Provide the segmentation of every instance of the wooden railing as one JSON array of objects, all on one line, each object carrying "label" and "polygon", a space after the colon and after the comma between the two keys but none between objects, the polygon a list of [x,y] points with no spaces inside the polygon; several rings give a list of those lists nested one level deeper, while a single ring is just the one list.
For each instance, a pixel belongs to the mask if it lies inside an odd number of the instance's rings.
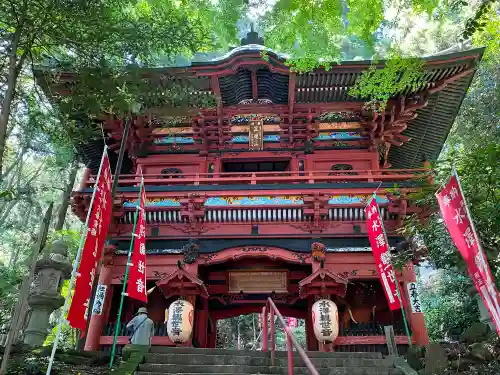
[{"label": "wooden railing", "polygon": [[[411,180],[422,180],[430,177],[430,173],[429,169],[422,168],[420,169],[401,169],[379,170],[366,169],[313,171],[309,172],[297,171],[271,172],[240,172],[204,173],[170,174],[143,174],[145,185],[171,185],[175,186],[180,185],[184,186],[189,185],[195,186],[204,185],[221,185],[240,184],[245,185],[268,184],[278,184],[282,183],[291,184],[306,183],[310,184],[321,183],[362,182],[393,182]],[[138,186],[141,180],[141,175],[137,174],[132,175],[122,174],[119,179],[119,186]],[[92,187],[95,182],[95,176],[91,175],[83,181],[83,188]]]},{"label": "wooden railing", "polygon": [[271,354],[271,365],[276,367],[276,353],[275,330],[275,321],[274,316],[276,315],[278,319],[278,323],[280,324],[286,335],[287,341],[287,361],[288,375],[293,375],[293,346],[295,348],[304,362],[311,375],[320,375],[304,350],[300,345],[271,298],[268,298],[266,305],[263,307],[262,326],[262,351],[267,352],[269,348],[268,323],[268,312],[270,316]]}]

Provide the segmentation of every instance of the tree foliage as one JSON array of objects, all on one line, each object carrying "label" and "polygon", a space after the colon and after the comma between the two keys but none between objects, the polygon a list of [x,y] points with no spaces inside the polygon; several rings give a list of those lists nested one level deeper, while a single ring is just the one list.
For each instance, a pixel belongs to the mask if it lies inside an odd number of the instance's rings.
[{"label": "tree foliage", "polygon": [[[487,58],[481,64],[439,159],[434,167],[436,174],[436,185],[431,186],[422,193],[412,197],[417,204],[426,205],[435,208],[425,224],[415,220],[413,216],[406,227],[406,234],[415,235],[426,245],[428,252],[427,260],[435,267],[451,269],[466,274],[465,265],[442,222],[438,211],[434,193],[441,183],[445,182],[454,167],[460,177],[463,190],[482,244],[494,273],[499,277],[500,231],[500,170],[497,165],[500,158],[500,132],[498,125],[500,118],[500,90],[498,86],[500,75],[497,63],[500,57],[499,50],[491,47],[499,43],[498,30],[490,27],[477,34],[475,39],[489,43],[485,53]],[[492,19],[493,24],[497,22],[497,17]]]},{"label": "tree foliage", "polygon": [[[3,99],[0,120],[0,172],[3,167],[3,159],[9,121],[20,76],[33,70],[34,66],[49,60],[53,68],[70,68],[77,73],[88,73],[88,77],[82,77],[76,81],[84,86],[86,96],[94,99],[100,107],[105,109],[114,108],[109,102],[124,100],[128,103],[127,110],[131,110],[130,98],[135,93],[125,89],[130,87],[114,81],[126,66],[130,65],[153,66],[161,61],[173,61],[178,55],[191,55],[197,51],[209,49],[213,45],[211,23],[207,23],[207,14],[216,15],[207,10],[213,8],[211,4],[199,1],[195,8],[172,1],[146,0],[113,0],[109,1],[97,0],[81,2],[46,0],[22,0],[19,4],[9,0],[0,4],[0,54],[5,72],[5,94]],[[91,69],[97,69],[103,85],[96,87],[89,83],[89,79],[96,78]],[[103,92],[102,87],[112,88]],[[74,90],[81,96],[83,91]],[[109,78],[103,82],[102,77]]]},{"label": "tree foliage", "polygon": [[11,317],[11,311],[9,311],[9,307],[12,307],[17,298],[18,288],[21,282],[21,276],[18,269],[11,268],[6,266],[2,263],[0,263],[0,297],[3,303],[1,304],[8,308],[0,309],[0,325],[2,325],[9,322]]},{"label": "tree foliage", "polygon": [[[265,45],[290,57],[286,61],[295,70],[302,72],[322,66],[328,69],[332,63],[338,63],[341,59],[358,57],[345,55],[349,45],[357,43],[363,46],[361,58],[383,57],[393,50],[400,51],[398,40],[407,30],[401,28],[399,17],[404,14],[408,14],[410,18],[423,20],[422,26],[431,23],[444,24],[451,18],[465,11],[470,14],[469,9],[475,9],[476,5],[461,1],[413,0],[409,2],[398,0],[387,1],[377,0],[348,1],[333,0],[309,1],[305,0],[278,0],[273,7],[268,8],[259,22],[265,36]],[[478,12],[474,19],[482,25],[488,12]],[[467,18],[463,18],[462,31],[465,27]],[[396,14],[390,21],[388,14]]]},{"label": "tree foliage", "polygon": [[[262,329],[260,325],[259,314],[250,314],[221,320],[218,321],[217,330],[217,348],[234,349],[238,348],[238,343],[240,349],[248,349],[259,350],[261,343],[261,333]],[[286,334],[279,324],[275,316],[275,334],[276,350],[284,351],[287,349]],[[306,350],[305,323],[304,319],[298,319],[299,325],[297,328],[292,328],[292,331],[300,345]]]},{"label": "tree foliage", "polygon": [[[500,218],[499,214],[500,200],[500,178],[498,164],[500,157],[500,130],[498,126],[500,119],[500,91],[499,87],[500,71],[498,67],[500,56],[498,47],[500,43],[498,10],[485,17],[486,25],[480,30],[475,31],[472,39],[475,46],[486,46],[485,54],[440,156],[434,167],[436,183],[411,197],[415,204],[432,208],[431,215],[423,222],[413,216],[407,222],[404,233],[414,239],[414,245],[408,251],[397,255],[403,261],[407,261],[417,256],[420,261],[425,261],[433,267],[441,270],[430,280],[423,282],[422,299],[429,335],[437,341],[452,334],[458,334],[479,319],[476,297],[471,297],[472,282],[467,272],[465,262],[452,241],[441,219],[434,194],[440,185],[448,180],[453,167],[460,177],[466,199],[481,242],[498,285],[500,280]],[[441,44],[446,45],[446,33],[441,36],[444,40]],[[426,251],[426,257],[421,257],[423,247]]]},{"label": "tree foliage", "polygon": [[388,59],[385,63],[383,68],[378,68],[375,64],[362,74],[354,86],[349,90],[349,95],[367,100],[367,104],[373,107],[377,110],[383,110],[388,100],[392,97],[408,88],[416,91],[425,83],[424,79],[423,60],[415,58],[404,58],[397,56],[394,58]]},{"label": "tree foliage", "polygon": [[429,279],[424,281],[420,287],[422,306],[425,312],[426,324],[429,336],[431,340],[439,341],[445,338],[454,339],[470,326],[472,322],[477,321],[479,317],[479,313],[476,298],[471,296],[468,292],[471,286],[471,282],[469,278],[449,271],[442,270],[434,273]]}]

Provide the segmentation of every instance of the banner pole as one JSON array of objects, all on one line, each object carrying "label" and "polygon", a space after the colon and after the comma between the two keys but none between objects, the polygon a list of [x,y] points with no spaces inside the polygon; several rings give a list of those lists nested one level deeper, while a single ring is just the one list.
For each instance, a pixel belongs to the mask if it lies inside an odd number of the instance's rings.
[{"label": "banner pole", "polygon": [[[393,267],[393,272],[396,282],[396,288],[401,307],[401,310],[405,328],[406,333],[408,340],[409,346],[411,347],[412,346],[412,342],[408,324],[407,320],[404,306],[401,294],[399,282],[396,275],[394,268]],[[390,248],[389,250],[388,249],[390,255]]]},{"label": "banner pole", "polygon": [[469,219],[472,230],[476,239],[480,257],[483,268],[484,268],[487,279],[488,286],[488,290],[491,295],[492,300],[493,298],[494,307],[496,310],[496,316],[500,318],[500,308],[497,294],[495,291],[494,284],[490,276],[489,268],[487,264],[487,260],[485,258],[485,253],[483,248],[479,237],[475,227],[474,221],[469,210],[468,206],[462,186],[457,172],[455,168],[453,168],[452,173],[456,178],[459,187],[461,192],[465,208],[465,211]]},{"label": "banner pole", "polygon": [[[132,120],[128,115],[124,119],[124,128],[117,161],[114,172],[111,193],[111,201],[114,202],[117,190],[122,167],[126,144],[132,121]],[[93,308],[98,282],[93,284],[89,301],[89,306]],[[102,251],[99,261],[95,277],[99,281],[104,255],[104,251]],[[110,242],[110,237],[108,232],[108,235],[104,245],[104,249]],[[88,321],[87,327],[84,333],[86,334],[91,320],[90,318]],[[112,216],[114,209],[114,204],[113,202],[110,215]],[[79,339],[78,343],[81,341]],[[92,318],[92,311],[91,316]]]},{"label": "banner pole", "polygon": [[[394,267],[392,267],[393,277],[394,275],[396,289],[401,308],[402,315],[406,333],[408,340],[409,346],[412,347],[412,342],[408,324],[404,307],[403,301],[401,295],[400,287]],[[376,205],[378,212],[380,218],[381,218],[380,222],[382,231],[384,235],[385,241],[387,245],[389,256],[391,256],[391,252],[385,228],[380,211],[378,205]],[[372,199],[376,199],[376,193],[374,193]],[[391,263],[392,266],[392,260]]]},{"label": "banner pole", "polygon": [[129,273],[129,268],[135,240],[135,233],[137,224],[138,214],[140,209],[141,197],[142,190],[144,187],[144,180],[142,179],[139,191],[139,194],[134,217],[134,224],[132,232],[132,236],[129,249],[124,278],[120,302],[115,329],[112,348],[109,367],[112,368],[114,361],[115,354],[118,335],[120,327],[120,323],[122,312],[124,300]]},{"label": "banner pole", "polygon": [[84,227],[82,231],[76,257],[73,264],[73,268],[67,294],[64,302],[62,313],[59,320],[51,354],[46,373],[46,375],[50,375],[62,329],[63,322],[66,320],[66,316],[69,305],[70,296],[76,280],[78,276],[78,267],[81,259],[83,247],[88,231],[88,225],[96,193],[98,187],[97,185],[102,171],[102,167],[105,155],[107,155],[107,147],[105,145],[98,173],[95,180],[95,184],[88,211]]}]

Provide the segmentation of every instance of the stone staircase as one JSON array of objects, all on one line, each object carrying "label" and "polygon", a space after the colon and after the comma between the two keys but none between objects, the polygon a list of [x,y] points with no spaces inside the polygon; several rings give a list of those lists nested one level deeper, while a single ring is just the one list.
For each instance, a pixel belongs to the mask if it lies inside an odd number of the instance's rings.
[{"label": "stone staircase", "polygon": [[[277,367],[271,367],[270,353],[265,353],[253,351],[239,351],[235,350],[180,348],[162,347],[152,347],[151,351],[146,355],[144,363],[139,366],[137,375],[172,375],[233,374],[256,375],[287,374],[287,352],[277,352]],[[389,357],[385,358],[379,353],[332,353],[308,352],[309,357],[321,375],[403,375],[400,371],[394,368],[393,360]],[[294,375],[309,375],[308,371],[297,352],[294,352]]]}]

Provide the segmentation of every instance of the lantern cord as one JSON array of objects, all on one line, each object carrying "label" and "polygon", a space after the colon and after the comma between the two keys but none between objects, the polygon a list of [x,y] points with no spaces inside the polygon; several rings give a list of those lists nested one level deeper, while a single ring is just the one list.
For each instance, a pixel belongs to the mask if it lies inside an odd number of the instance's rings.
[{"label": "lantern cord", "polygon": [[[117,340],[120,329],[120,324],[125,294],[129,275],[129,265],[131,261],[135,238],[134,233],[135,235],[137,225],[139,210],[140,202],[139,205],[136,205],[136,209],[134,217],[134,224],[132,232],[132,236],[128,253],[128,257],[125,272],[122,290],[119,308],[116,322],[114,335],[109,367],[112,368],[114,360],[116,349]],[[138,202],[142,201],[141,200],[141,195],[143,187],[144,180],[142,180],[139,190]]]}]

